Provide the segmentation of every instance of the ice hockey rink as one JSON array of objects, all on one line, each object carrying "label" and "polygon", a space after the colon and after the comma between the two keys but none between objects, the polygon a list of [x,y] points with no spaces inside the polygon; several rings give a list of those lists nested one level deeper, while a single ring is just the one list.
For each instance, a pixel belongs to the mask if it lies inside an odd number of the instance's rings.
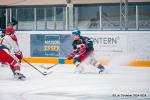
[{"label": "ice hockey rink", "polygon": [[[146,67],[121,66],[113,64],[111,65],[112,64],[105,66],[106,70],[105,72],[101,74],[97,74],[95,68],[88,66],[87,68],[85,67],[84,73],[80,74],[78,73],[74,73],[75,69],[76,68],[72,65],[61,64],[54,67],[49,70],[50,74],[46,76],[41,75],[41,74],[24,62],[22,65],[22,73],[26,74],[27,80],[25,81],[21,81],[13,80],[13,76],[11,70],[7,67],[9,66],[4,67],[0,67],[0,100],[121,100],[150,100],[150,85],[149,87],[150,81],[150,68]],[[52,65],[44,64],[32,64],[41,70],[43,71],[46,70],[38,66],[42,65],[46,67],[48,67]]]}]

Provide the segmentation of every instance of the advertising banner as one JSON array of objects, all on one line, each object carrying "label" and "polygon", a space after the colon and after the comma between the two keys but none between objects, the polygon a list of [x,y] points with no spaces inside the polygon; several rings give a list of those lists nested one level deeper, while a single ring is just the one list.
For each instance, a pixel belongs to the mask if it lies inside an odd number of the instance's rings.
[{"label": "advertising banner", "polygon": [[72,51],[71,47],[71,43],[72,43],[70,35],[66,35],[65,33],[65,35],[55,34],[31,34],[30,40],[31,48],[30,46],[31,50],[31,56],[34,57],[64,57],[68,56],[71,51]]},{"label": "advertising banner", "polygon": [[99,51],[102,52],[100,51],[113,52],[126,52],[127,48],[127,39],[125,35],[117,34],[100,34],[96,33],[98,34],[94,33],[96,34],[84,34],[89,37],[90,37],[93,41],[95,51]]}]

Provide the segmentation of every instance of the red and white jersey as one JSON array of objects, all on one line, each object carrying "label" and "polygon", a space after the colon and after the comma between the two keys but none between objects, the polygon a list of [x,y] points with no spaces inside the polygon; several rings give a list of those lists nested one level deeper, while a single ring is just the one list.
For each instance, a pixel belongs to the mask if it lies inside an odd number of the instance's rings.
[{"label": "red and white jersey", "polygon": [[1,40],[0,44],[4,45],[5,46],[9,49],[10,53],[13,54],[19,52],[20,50],[16,42],[17,41],[14,41],[11,37],[11,35],[5,35]]}]

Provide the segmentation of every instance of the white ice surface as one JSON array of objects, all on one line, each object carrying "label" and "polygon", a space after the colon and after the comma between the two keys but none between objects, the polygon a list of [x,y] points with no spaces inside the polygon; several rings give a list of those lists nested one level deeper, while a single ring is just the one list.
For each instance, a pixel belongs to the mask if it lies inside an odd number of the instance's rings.
[{"label": "white ice surface", "polygon": [[[75,69],[76,68],[72,65],[64,65],[64,64],[56,66],[53,68],[49,70],[54,72],[49,75],[45,76],[43,76],[33,68],[26,64],[22,64],[22,72],[25,76],[26,74],[27,80],[25,81],[17,81],[13,80],[13,76],[11,71],[8,67],[1,67],[0,65],[0,100],[120,100],[118,99],[125,100],[132,100],[130,99],[139,100],[150,100],[150,68],[142,67],[143,68],[138,67],[120,66],[115,66],[115,68],[109,66],[108,70],[104,73],[99,75],[95,72],[94,71],[82,74],[77,74],[73,73]],[[42,64],[33,64],[37,67]],[[51,66],[49,65],[48,65],[44,64],[44,66]]]}]

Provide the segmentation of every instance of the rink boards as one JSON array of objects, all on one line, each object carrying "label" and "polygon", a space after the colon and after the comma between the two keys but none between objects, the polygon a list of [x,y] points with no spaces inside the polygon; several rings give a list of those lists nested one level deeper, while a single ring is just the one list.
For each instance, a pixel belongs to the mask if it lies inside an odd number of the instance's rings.
[{"label": "rink boards", "polygon": [[[150,31],[81,31],[82,35],[90,37],[93,41],[94,44],[95,54],[96,59],[100,61],[100,63],[105,64],[107,64],[113,60],[117,60],[124,65],[137,66],[150,66],[150,53],[149,55],[150,49],[150,43],[149,45],[150,39]],[[72,51],[72,47],[71,43],[72,43],[71,35],[71,31],[17,31],[16,34],[18,38],[19,45],[21,49],[23,52],[25,58],[29,61],[35,63],[51,63],[70,64],[73,62],[71,61],[65,60],[68,54]]]},{"label": "rink boards", "polygon": [[[49,64],[47,63],[52,64],[59,64],[57,63],[62,64],[73,64],[73,60],[68,60],[56,58],[35,58],[29,57],[31,58],[25,58],[26,60],[32,63],[42,63],[46,64],[44,63]],[[123,64],[121,65],[128,66],[143,67],[150,67],[150,61],[134,60],[136,61],[130,61],[125,64]],[[109,64],[110,61],[106,60],[100,60],[99,62],[102,64],[106,65]],[[22,62],[24,62],[23,60]]]}]

